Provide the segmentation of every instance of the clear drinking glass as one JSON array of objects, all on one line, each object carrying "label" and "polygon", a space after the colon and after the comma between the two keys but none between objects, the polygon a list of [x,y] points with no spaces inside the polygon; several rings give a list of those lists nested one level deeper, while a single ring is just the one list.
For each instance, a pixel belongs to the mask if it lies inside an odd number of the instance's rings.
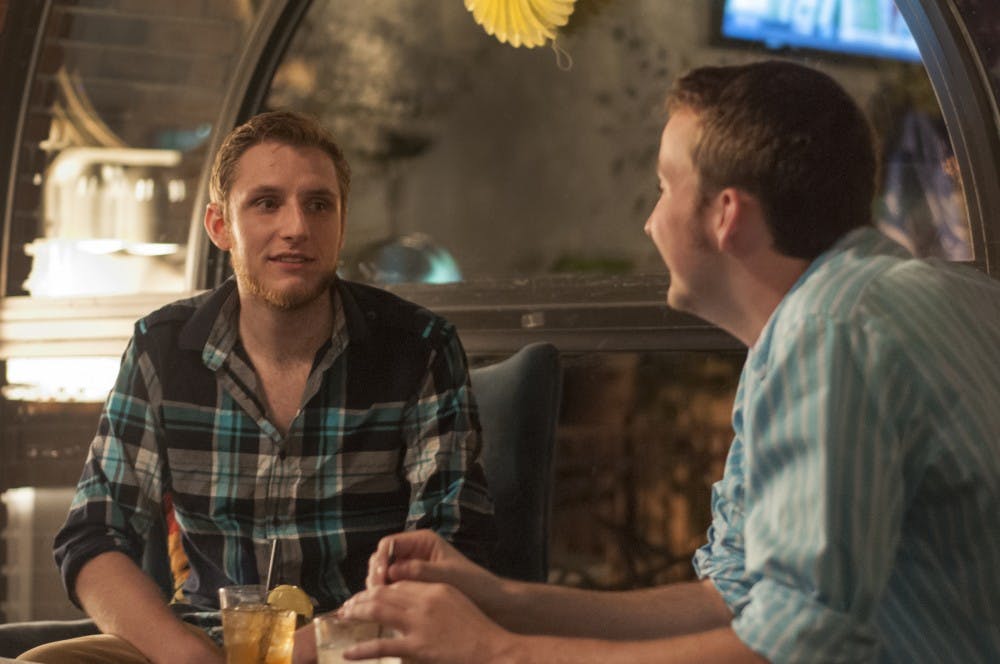
[{"label": "clear drinking glass", "polygon": [[227,664],[291,664],[296,624],[296,612],[287,610],[279,610],[267,605],[263,585],[249,586],[232,586],[220,588],[219,593],[223,627],[223,635]]},{"label": "clear drinking glass", "polygon": [[[392,632],[383,628],[376,622],[343,619],[331,613],[316,617],[313,621],[315,630],[318,664],[339,664],[347,662],[343,657],[343,652],[351,646],[364,641],[391,636]],[[392,657],[379,658],[353,661],[386,664],[399,664],[400,659]]]}]

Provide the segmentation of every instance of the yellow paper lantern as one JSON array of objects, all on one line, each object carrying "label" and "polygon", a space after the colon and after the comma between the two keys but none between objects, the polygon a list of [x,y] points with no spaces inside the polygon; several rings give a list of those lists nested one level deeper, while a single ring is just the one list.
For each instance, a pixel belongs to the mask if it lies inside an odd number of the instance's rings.
[{"label": "yellow paper lantern", "polygon": [[507,43],[515,47],[524,46],[528,48],[544,45],[546,41],[555,39],[556,29],[566,24],[573,11],[576,0],[464,0],[466,8],[472,13],[476,22],[482,26],[487,33],[494,36],[502,43]]}]

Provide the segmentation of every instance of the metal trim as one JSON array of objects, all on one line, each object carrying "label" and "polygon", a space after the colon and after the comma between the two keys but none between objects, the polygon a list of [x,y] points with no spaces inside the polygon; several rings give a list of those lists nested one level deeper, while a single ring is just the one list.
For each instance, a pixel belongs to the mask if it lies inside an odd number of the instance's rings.
[{"label": "metal trim", "polygon": [[958,160],[971,232],[975,263],[993,277],[1000,273],[1000,237],[995,226],[1000,216],[1000,150],[1000,115],[985,66],[966,26],[965,18],[952,0],[896,0],[896,5],[906,21],[919,47],[924,64],[936,95]]},{"label": "metal trim", "polygon": [[508,354],[531,342],[546,341],[553,343],[563,352],[688,351],[745,351],[744,344],[722,330],[694,316],[667,307],[665,293],[669,279],[665,273],[612,277],[592,277],[585,281],[571,277],[544,277],[528,280],[481,279],[477,281],[437,286],[410,284],[388,287],[392,292],[446,317],[458,329],[467,353],[474,355]]},{"label": "metal trim", "polygon": [[[48,20],[52,10],[53,0],[45,0],[38,22],[39,28],[35,36],[29,61],[25,71],[16,118],[16,122],[10,146],[9,172],[7,178],[3,216],[2,238],[0,238],[0,299],[7,295],[10,246],[13,218],[14,194],[16,187],[23,131],[28,111],[31,88],[33,84],[47,28]],[[13,22],[10,12],[7,16],[8,29],[13,30]],[[8,7],[8,12],[13,11]]]},{"label": "metal trim", "polygon": [[194,201],[189,232],[189,250],[186,268],[186,282],[191,289],[212,287],[218,280],[210,272],[210,266],[217,261],[210,260],[211,244],[203,230],[202,221],[208,198],[208,183],[215,155],[229,131],[256,111],[273,73],[302,17],[310,6],[312,0],[271,0],[265,4],[243,51],[220,109],[206,153],[208,157],[203,167]]},{"label": "metal trim", "polygon": [[[397,295],[418,303],[449,319],[457,328],[469,355],[507,354],[533,341],[550,341],[566,352],[664,351],[669,352],[703,351],[744,352],[743,344],[724,331],[693,316],[672,310],[663,299],[667,278],[663,273],[638,276],[593,278],[585,282],[563,276],[516,281],[490,280],[439,286],[413,284],[391,287]],[[0,299],[0,360],[12,357],[117,356],[123,352],[136,320],[175,300],[195,292],[42,299],[23,297]]]},{"label": "metal trim", "polygon": [[[742,344],[715,327],[667,308],[663,296],[668,276],[661,274],[633,277],[577,279],[544,279],[470,282],[447,287],[398,286],[393,291],[444,315],[455,323],[470,354],[507,353],[531,341],[549,340],[566,352],[601,351],[743,351]],[[915,36],[956,150],[963,179],[977,265],[995,276],[1000,270],[1000,235],[990,222],[1000,217],[1000,135],[1000,113],[985,69],[953,0],[938,5],[934,0],[896,0]],[[185,293],[148,295],[44,300],[29,298],[4,298],[0,303],[0,358],[18,356],[120,354],[136,319]],[[271,0],[263,7],[238,64],[214,129],[209,154],[214,154],[230,127],[259,109],[275,67],[309,4],[308,0]],[[193,213],[187,278],[191,292],[210,286],[208,244],[200,225],[211,164],[205,163]],[[24,121],[24,97],[19,122]]]}]

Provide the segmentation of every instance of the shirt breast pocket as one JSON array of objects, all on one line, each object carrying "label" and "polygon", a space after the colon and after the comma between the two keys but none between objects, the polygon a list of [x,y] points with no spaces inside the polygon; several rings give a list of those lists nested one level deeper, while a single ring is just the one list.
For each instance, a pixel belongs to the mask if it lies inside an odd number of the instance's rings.
[{"label": "shirt breast pocket", "polygon": [[402,485],[401,450],[371,450],[351,452],[339,452],[326,461],[333,466],[327,467],[324,474],[334,480],[328,484],[339,484],[341,493],[363,494],[374,493],[392,493],[398,491]]}]

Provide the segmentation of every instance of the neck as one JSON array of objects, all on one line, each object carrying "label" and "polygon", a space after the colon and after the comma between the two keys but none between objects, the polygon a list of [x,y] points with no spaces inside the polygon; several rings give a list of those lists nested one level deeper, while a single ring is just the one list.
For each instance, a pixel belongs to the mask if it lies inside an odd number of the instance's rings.
[{"label": "neck", "polygon": [[700,315],[728,332],[750,348],[755,344],[768,320],[782,300],[809,266],[810,261],[771,252],[765,254],[731,262],[728,268],[731,277],[726,281],[731,285],[727,293],[712,310]]},{"label": "neck", "polygon": [[262,358],[278,363],[301,362],[312,362],[317,350],[333,334],[334,312],[330,297],[321,296],[299,308],[288,310],[276,308],[253,297],[246,296],[240,292],[239,332],[242,343],[251,357]]}]

